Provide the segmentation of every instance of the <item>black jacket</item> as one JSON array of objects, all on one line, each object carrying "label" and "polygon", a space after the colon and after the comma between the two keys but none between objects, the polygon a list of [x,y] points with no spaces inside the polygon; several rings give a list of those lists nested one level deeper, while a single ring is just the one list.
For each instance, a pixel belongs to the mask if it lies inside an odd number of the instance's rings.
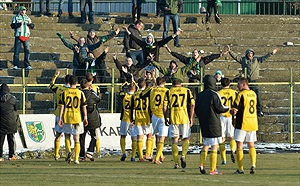
[{"label": "black jacket", "polygon": [[[131,74],[132,74],[134,78],[139,78],[138,73],[139,75],[139,71],[146,67],[147,65],[146,63],[140,64],[141,63],[137,63],[137,65],[132,64],[129,68],[127,65],[123,64],[118,60],[118,59],[114,60],[114,61],[118,70],[119,70],[120,74],[120,78],[119,82],[122,83],[126,82],[126,81],[131,83],[132,81],[131,77],[132,78]],[[123,72],[122,67],[122,66],[126,66],[127,70],[128,68],[128,73]]]},{"label": "black jacket", "polygon": [[6,94],[0,94],[0,133],[6,134],[15,133],[17,132],[17,124],[15,111],[18,109],[17,104],[17,100],[14,96],[9,93],[4,93]]},{"label": "black jacket", "polygon": [[202,92],[198,93],[196,99],[195,112],[199,120],[200,128],[201,126],[202,137],[211,138],[221,137],[222,135],[222,131],[220,118],[220,114],[225,112],[229,110],[229,108],[225,106],[222,105],[221,99],[219,95],[216,91],[216,80],[213,76],[209,75],[206,75],[203,80],[204,82],[204,89]]},{"label": "black jacket", "polygon": [[86,98],[87,108],[88,125],[84,128],[87,129],[95,129],[99,127],[100,127],[101,123],[101,119],[96,107],[96,104],[100,102],[100,99],[94,91],[87,89],[85,89],[81,91],[85,92],[84,93]]},{"label": "black jacket", "polygon": [[[202,68],[206,65],[211,62],[215,59],[219,58],[222,55],[220,54],[211,54],[211,55],[203,57],[202,56],[199,62],[200,67],[202,67]],[[194,57],[187,57],[180,54],[176,52],[171,52],[171,55],[178,59],[178,60],[186,65],[194,61],[196,60],[192,58]]]},{"label": "black jacket", "polygon": [[[141,47],[132,39],[130,37],[127,32],[125,32],[124,41],[123,39],[124,48],[126,52],[126,56],[129,57],[128,54],[130,51],[130,49],[141,50]],[[140,31],[133,25],[130,25],[128,28],[128,29],[131,33],[133,35],[140,40],[142,40],[142,36]]]}]

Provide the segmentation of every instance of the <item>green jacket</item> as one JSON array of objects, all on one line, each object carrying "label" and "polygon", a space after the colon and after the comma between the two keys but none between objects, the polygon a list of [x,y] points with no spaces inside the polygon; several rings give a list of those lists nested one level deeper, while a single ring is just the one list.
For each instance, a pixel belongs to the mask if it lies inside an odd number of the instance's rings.
[{"label": "green jacket", "polygon": [[169,83],[173,81],[175,79],[180,79],[183,83],[183,76],[186,75],[188,71],[192,69],[198,62],[196,61],[185,66],[180,68],[178,68],[176,72],[172,74],[172,70],[169,68],[163,67],[157,62],[153,61],[152,63],[159,71],[160,72],[167,78],[167,82]]},{"label": "green jacket", "polygon": [[[162,11],[167,14],[177,14],[179,12],[178,9],[178,0],[160,0],[160,1],[159,5]],[[168,11],[165,10],[165,8],[170,8],[170,10]]]},{"label": "green jacket", "polygon": [[246,71],[246,74],[245,78],[246,77],[249,81],[254,81],[258,79],[259,77],[260,63],[261,63],[267,60],[272,54],[273,53],[269,53],[261,57],[256,57],[254,56],[252,60],[248,59],[246,56],[242,57],[235,53],[231,51],[229,53],[231,57],[239,63],[241,64],[243,73],[244,73],[244,76]]},{"label": "green jacket", "polygon": [[[88,56],[88,51],[92,51],[99,47],[110,38],[105,36],[103,37],[102,37],[100,41],[95,44],[91,45],[86,44],[86,43],[82,46],[81,46],[77,43],[78,44],[74,44],[68,41],[64,38],[61,38],[61,40],[66,47],[72,50],[73,50],[74,54],[73,59],[73,65],[77,66],[84,62],[85,58],[86,60]],[[75,50],[75,46],[78,46],[79,50],[79,52],[78,54]]]}]

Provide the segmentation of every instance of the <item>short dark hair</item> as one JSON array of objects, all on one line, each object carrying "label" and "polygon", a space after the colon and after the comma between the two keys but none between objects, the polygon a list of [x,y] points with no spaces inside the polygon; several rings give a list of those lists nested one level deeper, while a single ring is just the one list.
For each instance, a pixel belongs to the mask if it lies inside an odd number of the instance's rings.
[{"label": "short dark hair", "polygon": [[178,66],[176,62],[177,61],[172,60],[171,62],[170,60],[169,67],[170,68],[171,68],[171,64],[174,63],[176,66],[177,68]]},{"label": "short dark hair", "polygon": [[149,87],[153,87],[154,86],[153,81],[149,80],[146,80],[146,86]]},{"label": "short dark hair", "polygon": [[66,84],[70,84],[70,77],[73,75],[67,74],[64,79],[65,83]]},{"label": "short dark hair", "polygon": [[145,79],[143,78],[139,78],[137,82],[139,88],[143,88],[145,84]]},{"label": "short dark hair", "polygon": [[230,83],[230,82],[229,78],[225,78],[227,77],[221,79],[221,83],[222,87],[225,87],[229,85]]},{"label": "short dark hair", "polygon": [[166,79],[163,77],[159,77],[156,79],[156,83],[158,86],[166,82]]},{"label": "short dark hair", "polygon": [[179,79],[174,79],[172,83],[173,86],[180,85],[181,85],[181,80]]},{"label": "short dark hair", "polygon": [[76,85],[78,82],[77,77],[73,75],[71,75],[69,79],[70,81],[70,85]]},{"label": "short dark hair", "polygon": [[238,79],[239,82],[244,83],[248,85],[248,81],[247,78],[243,77],[242,77]]},{"label": "short dark hair", "polygon": [[135,25],[141,24],[142,22],[142,24],[144,23],[140,20],[136,20],[134,24]]},{"label": "short dark hair", "polygon": [[128,85],[128,90],[131,91],[135,91],[136,90],[136,86],[135,85],[131,83],[131,84]]},{"label": "short dark hair", "polygon": [[81,90],[82,89],[84,89],[88,87],[89,85],[89,84],[88,80],[84,79],[82,79],[80,83]]},{"label": "short dark hair", "polygon": [[86,74],[86,79],[88,82],[92,82],[94,77],[93,78],[93,74],[89,72],[89,73]]}]

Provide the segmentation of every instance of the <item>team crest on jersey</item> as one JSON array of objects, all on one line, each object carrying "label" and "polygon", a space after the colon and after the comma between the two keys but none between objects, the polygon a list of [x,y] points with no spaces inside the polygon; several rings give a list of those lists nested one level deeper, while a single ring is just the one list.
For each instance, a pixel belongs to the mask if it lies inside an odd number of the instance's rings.
[{"label": "team crest on jersey", "polygon": [[44,141],[46,136],[44,128],[43,123],[42,121],[35,121],[33,122],[26,122],[26,126],[28,133],[29,137],[35,142],[36,142],[40,143]]}]

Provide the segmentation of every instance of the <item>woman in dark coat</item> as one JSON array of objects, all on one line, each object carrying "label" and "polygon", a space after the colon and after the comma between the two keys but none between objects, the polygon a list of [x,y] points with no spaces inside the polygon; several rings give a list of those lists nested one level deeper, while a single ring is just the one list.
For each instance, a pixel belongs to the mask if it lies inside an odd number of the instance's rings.
[{"label": "woman in dark coat", "polygon": [[14,160],[16,159],[14,155],[15,153],[15,142],[14,135],[17,131],[17,124],[15,112],[13,112],[17,110],[17,100],[14,96],[9,93],[10,92],[9,88],[7,84],[3,83],[0,88],[0,161],[4,161],[3,154],[3,148],[5,137],[6,135],[7,137],[8,144],[9,150],[9,160]]}]

